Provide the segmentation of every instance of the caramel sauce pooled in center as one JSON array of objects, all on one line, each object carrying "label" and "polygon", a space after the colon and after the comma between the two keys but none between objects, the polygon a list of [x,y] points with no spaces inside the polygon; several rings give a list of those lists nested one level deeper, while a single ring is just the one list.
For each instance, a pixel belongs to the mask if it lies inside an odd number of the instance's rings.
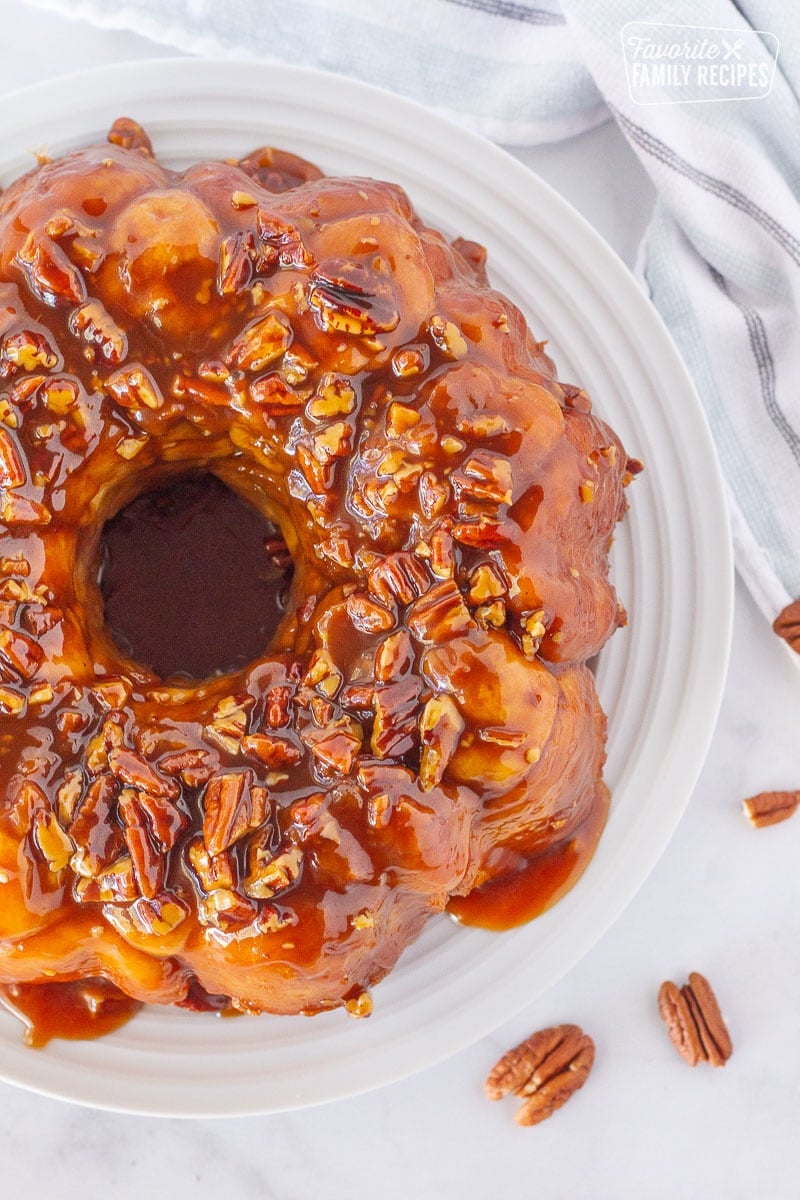
[{"label": "caramel sauce pooled in center", "polygon": [[290,555],[277,528],[212,475],[190,476],[155,491],[144,493],[121,510],[103,529],[99,584],[104,601],[106,624],[116,644],[128,656],[152,669],[163,679],[178,675],[197,680],[241,668],[264,652],[284,613],[285,596],[292,570]]}]

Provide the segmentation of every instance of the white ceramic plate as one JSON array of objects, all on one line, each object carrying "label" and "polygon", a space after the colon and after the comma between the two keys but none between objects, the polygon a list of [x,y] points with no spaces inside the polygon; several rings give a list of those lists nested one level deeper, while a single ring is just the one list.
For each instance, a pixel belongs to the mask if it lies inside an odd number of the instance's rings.
[{"label": "white ceramic plate", "polygon": [[267,1017],[227,1021],[170,1010],[148,1010],[116,1034],[93,1043],[55,1041],[41,1052],[23,1048],[17,1021],[0,1010],[0,1077],[43,1093],[105,1108],[154,1114],[202,1116],[267,1113],[339,1098],[395,1080],[443,1058],[483,1036],[552,985],[592,946],[635,894],[666,845],[696,781],[718,713],[730,639],[733,573],[723,489],[710,437],[695,391],[665,328],[627,270],[589,225],[559,196],[505,152],[407,101],[339,77],[286,67],[180,59],[109,67],[39,85],[3,99],[0,111],[0,180],[4,185],[33,164],[32,152],[44,148],[51,156],[104,137],[115,116],[132,115],[148,129],[159,157],[180,168],[202,157],[238,156],[264,142],[291,149],[332,173],[368,175],[400,182],[424,217],[451,236],[461,234],[487,246],[491,280],[524,310],[537,334],[547,337],[561,378],[587,386],[597,408],[648,468],[632,490],[633,507],[613,546],[613,574],[631,621],[602,654],[597,681],[610,720],[607,777],[614,795],[610,819],[596,856],[578,886],[554,909],[526,927],[502,935],[462,928],[445,918],[432,921],[389,978],[376,988],[374,1015],[358,1023],[339,1012],[308,1019]]}]

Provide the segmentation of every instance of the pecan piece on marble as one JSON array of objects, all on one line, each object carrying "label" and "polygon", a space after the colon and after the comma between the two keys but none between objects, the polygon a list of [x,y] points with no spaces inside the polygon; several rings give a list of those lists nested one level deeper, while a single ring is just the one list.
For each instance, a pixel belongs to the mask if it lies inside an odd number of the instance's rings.
[{"label": "pecan piece on marble", "polygon": [[486,1095],[492,1100],[498,1100],[512,1093],[524,1099],[525,1103],[516,1111],[515,1120],[521,1126],[535,1125],[548,1118],[582,1087],[591,1069],[594,1059],[594,1042],[579,1027],[572,1025],[559,1025],[535,1033],[503,1056],[490,1072],[485,1084]]},{"label": "pecan piece on marble", "polygon": [[772,624],[774,632],[785,641],[790,648],[800,654],[800,598],[785,607]]},{"label": "pecan piece on marble", "polygon": [[757,794],[744,800],[743,805],[744,812],[755,828],[760,828],[781,822],[792,816],[800,804],[800,791],[771,791]]},{"label": "pecan piece on marble", "polygon": [[664,981],[658,993],[659,1010],[674,1046],[683,1059],[692,1067],[703,1060],[714,1066],[724,1066],[732,1053],[732,1043],[715,995],[706,978],[697,972],[692,972],[686,985],[679,989],[672,981]]}]

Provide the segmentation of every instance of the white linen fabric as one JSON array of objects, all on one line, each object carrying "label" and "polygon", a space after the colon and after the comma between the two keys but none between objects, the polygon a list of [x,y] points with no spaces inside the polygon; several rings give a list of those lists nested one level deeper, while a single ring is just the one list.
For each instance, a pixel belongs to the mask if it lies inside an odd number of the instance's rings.
[{"label": "white linen fabric", "polygon": [[[111,28],[125,28],[194,53],[306,64],[345,73],[409,96],[505,145],[524,145],[567,137],[614,118],[656,185],[658,199],[639,262],[645,283],[691,370],[710,423],[728,487],[738,568],[769,621],[800,594],[800,210],[800,10],[775,0],[668,0],[447,0],[261,0],[27,0],[36,6]],[[623,51],[623,27],[631,21],[717,29],[746,49],[747,60],[771,71],[777,37],[780,47],[773,85],[766,98],[715,103],[640,103],[630,94]]]}]

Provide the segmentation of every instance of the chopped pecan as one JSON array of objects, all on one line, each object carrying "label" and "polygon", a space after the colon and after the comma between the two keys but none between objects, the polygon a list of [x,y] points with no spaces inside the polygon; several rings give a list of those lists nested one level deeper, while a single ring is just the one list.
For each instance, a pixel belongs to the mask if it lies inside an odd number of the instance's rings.
[{"label": "chopped pecan", "polygon": [[[311,452],[316,460],[324,466],[333,460],[344,457],[350,453],[353,431],[350,425],[344,421],[338,421],[328,425],[311,437]],[[314,481],[325,477],[315,476]],[[302,448],[298,445],[298,451]]]},{"label": "chopped pecan", "polygon": [[250,829],[262,824],[265,818],[263,789],[252,788],[252,771],[220,771],[206,785],[203,800],[204,811],[203,826],[203,840],[210,855],[216,856],[229,848]]},{"label": "chopped pecan", "polygon": [[11,527],[24,525],[41,526],[48,525],[52,519],[49,510],[39,503],[28,499],[14,492],[7,492],[0,502],[0,522]]},{"label": "chopped pecan", "polygon": [[258,373],[281,356],[291,343],[293,334],[287,318],[277,310],[272,310],[247,327],[232,343],[225,357],[225,361],[232,367],[253,373]]},{"label": "chopped pecan", "polygon": [[117,365],[123,361],[127,354],[128,349],[127,336],[97,299],[91,299],[73,310],[68,321],[70,331],[75,337],[85,341],[88,345],[97,347],[105,361],[112,365]]},{"label": "chopped pecan", "polygon": [[480,515],[476,519],[456,522],[452,527],[452,537],[461,544],[480,550],[489,550],[500,546],[507,538],[506,528],[503,523],[487,515]]},{"label": "chopped pecan", "polygon": [[0,688],[0,713],[14,717],[19,717],[23,715],[27,706],[27,700],[25,694],[15,688],[3,684]]},{"label": "chopped pecan", "polygon": [[18,554],[13,556],[0,556],[0,575],[4,576],[25,577],[29,577],[31,568],[29,561],[22,555]]},{"label": "chopped pecan", "polygon": [[225,851],[211,856],[201,838],[192,841],[188,846],[187,853],[190,864],[203,890],[208,893],[219,888],[233,889],[236,885],[234,860],[229,852]]},{"label": "chopped pecan", "polygon": [[783,639],[792,650],[800,654],[800,600],[796,600],[784,608],[773,623],[773,629],[776,634]]},{"label": "chopped pecan", "polygon": [[49,238],[39,236],[32,231],[16,254],[16,260],[22,269],[31,290],[43,303],[52,307],[61,304],[79,304],[86,296],[86,289],[83,279],[62,249]]},{"label": "chopped pecan", "polygon": [[247,736],[241,740],[242,750],[246,753],[252,755],[271,768],[277,770],[295,766],[300,760],[303,752],[293,743],[287,739],[261,733]]},{"label": "chopped pecan", "polygon": [[453,636],[464,633],[475,626],[458,586],[453,579],[446,579],[433,585],[429,590],[413,603],[407,614],[408,627],[417,639],[425,643],[436,643],[444,641]]},{"label": "chopped pecan", "polygon": [[218,765],[218,756],[213,752],[203,749],[188,749],[165,755],[158,760],[158,768],[168,775],[179,776],[188,787],[199,787],[210,779]]},{"label": "chopped pecan", "polygon": [[91,692],[99,699],[101,703],[110,709],[122,709],[127,703],[130,698],[132,687],[131,681],[124,676],[110,676],[96,680],[92,685]]},{"label": "chopped pecan", "polygon": [[110,750],[108,756],[108,764],[112,773],[125,784],[147,793],[152,797],[175,800],[180,794],[180,787],[174,780],[164,777],[144,758],[135,751],[119,746]]},{"label": "chopped pecan", "polygon": [[56,793],[56,809],[59,821],[66,828],[70,826],[74,818],[78,803],[82,795],[84,782],[83,772],[80,766],[72,766],[65,769],[63,780],[59,783]]},{"label": "chopped pecan", "polygon": [[242,230],[223,239],[221,244],[217,275],[217,290],[221,296],[236,295],[247,287],[253,278],[256,253],[256,245],[253,233],[248,230]]},{"label": "chopped pecan", "polygon": [[781,822],[792,816],[800,804],[800,791],[771,791],[757,794],[743,801],[744,813],[755,827],[759,828]]},{"label": "chopped pecan", "polygon": [[542,640],[546,632],[545,613],[543,609],[539,609],[521,618],[521,647],[526,657],[532,659],[538,651]]},{"label": "chopped pecan", "polygon": [[115,120],[107,136],[108,142],[127,150],[138,150],[151,157],[153,153],[152,143],[144,130],[135,120],[125,117],[120,117]]},{"label": "chopped pecan", "polygon": [[453,473],[451,477],[458,497],[465,494],[479,500],[485,500],[493,503],[510,505],[512,501],[513,483],[510,460],[487,449],[479,449],[474,451],[461,470]]},{"label": "chopped pecan", "polygon": [[455,558],[452,534],[447,524],[443,523],[431,535],[429,543],[430,554],[428,559],[431,570],[436,577],[442,579],[452,578],[455,573]]},{"label": "chopped pecan", "polygon": [[659,1011],[666,1025],[673,1044],[680,1055],[691,1067],[701,1061],[707,1061],[713,1066],[724,1066],[732,1053],[732,1043],[714,993],[706,978],[697,972],[692,972],[686,985],[679,989],[673,982],[667,981],[662,984],[658,996]]},{"label": "chopped pecan", "polygon": [[343,775],[349,774],[361,749],[363,738],[363,729],[354,719],[343,717],[321,728],[308,727],[301,734],[302,739],[316,759],[327,768]]},{"label": "chopped pecan", "polygon": [[34,816],[32,828],[35,842],[47,862],[50,871],[56,874],[65,869],[69,863],[74,849],[73,841],[60,825],[56,816],[51,810],[38,810]]},{"label": "chopped pecan", "polygon": [[128,854],[120,857],[106,869],[93,877],[79,876],[74,885],[75,897],[82,903],[121,903],[134,901],[139,894],[131,858]]},{"label": "chopped pecan", "polygon": [[90,772],[95,775],[108,769],[109,753],[113,748],[121,747],[124,740],[124,732],[116,715],[112,713],[104,722],[100,730],[87,743],[85,754],[85,763]]},{"label": "chopped pecan", "polygon": [[257,836],[252,839],[248,849],[247,876],[245,883],[246,894],[253,899],[270,899],[291,887],[299,878],[302,870],[303,852],[298,846],[291,846],[276,855],[271,850],[267,839]]},{"label": "chopped pecan", "polygon": [[175,895],[162,893],[156,896],[139,899],[127,910],[127,915],[142,933],[162,937],[170,933],[185,920],[190,912],[185,902]]},{"label": "chopped pecan", "polygon": [[396,328],[400,319],[392,292],[385,279],[357,261],[331,258],[317,265],[306,290],[306,298],[309,306],[317,315],[319,323],[324,330],[371,336],[381,331],[390,331]]},{"label": "chopped pecan", "polygon": [[243,736],[247,733],[248,721],[248,714],[255,702],[253,697],[249,695],[234,696],[230,695],[219,701],[213,713],[211,722],[204,727],[204,735],[232,754],[237,754]]},{"label": "chopped pecan", "polygon": [[429,333],[434,344],[448,359],[460,359],[466,356],[468,349],[467,343],[457,326],[453,323],[438,315],[434,315],[428,322]]},{"label": "chopped pecan", "polygon": [[[80,875],[95,876],[123,850],[121,833],[118,825],[112,819],[116,798],[120,788],[118,780],[112,774],[102,774],[90,783],[80,804],[76,800],[69,831],[76,848],[72,860],[72,868]],[[82,780],[78,780],[77,786],[82,787]],[[62,799],[59,792],[59,806]],[[65,802],[71,798],[66,795]]]},{"label": "chopped pecan", "polygon": [[23,485],[26,479],[25,470],[13,434],[0,427],[0,486],[7,488],[14,488]]},{"label": "chopped pecan", "polygon": [[448,483],[439,480],[433,472],[427,471],[420,478],[418,489],[420,504],[423,513],[428,520],[433,520],[441,513],[449,498],[450,493]]},{"label": "chopped pecan", "polygon": [[[30,372],[43,369],[50,370],[58,364],[59,356],[43,332],[24,330],[10,335],[3,339],[0,357],[0,376],[5,377],[19,370]],[[32,395],[44,381],[42,376],[38,375],[29,380],[21,381],[12,392],[12,400],[20,407],[25,407],[32,402]]]},{"label": "chopped pecan", "polygon": [[254,404],[258,404],[270,416],[281,416],[285,413],[290,413],[302,407],[306,399],[307,392],[295,391],[281,375],[274,373],[254,379],[249,387],[249,394]]},{"label": "chopped pecan", "polygon": [[376,688],[373,699],[374,717],[371,739],[371,752],[378,758],[399,757],[413,750],[417,742],[417,720],[419,701],[422,683],[415,675],[406,677]]},{"label": "chopped pecan", "polygon": [[362,592],[354,592],[346,599],[346,609],[351,621],[356,628],[365,633],[372,633],[387,632],[393,628],[396,618],[395,613],[388,607]]},{"label": "chopped pecan", "polygon": [[370,993],[365,990],[359,990],[347,997],[344,1002],[344,1007],[348,1015],[356,1019],[363,1019],[370,1016],[373,1010],[373,1002]]},{"label": "chopped pecan", "polygon": [[422,789],[428,791],[440,783],[445,771],[455,752],[465,727],[464,719],[451,696],[441,695],[429,699],[420,715],[419,728],[422,747],[419,773]]},{"label": "chopped pecan", "polygon": [[106,389],[118,404],[129,409],[147,408],[155,411],[163,406],[163,398],[156,382],[150,373],[143,367],[137,365],[120,370],[111,375],[106,382]]},{"label": "chopped pecan", "polygon": [[201,899],[198,905],[198,918],[202,924],[214,926],[227,933],[233,933],[251,924],[257,915],[257,910],[253,902],[232,889],[216,888]]},{"label": "chopped pecan", "polygon": [[390,634],[379,643],[375,653],[375,680],[380,683],[388,683],[407,673],[413,666],[415,659],[414,649],[410,636],[406,630],[399,630]]},{"label": "chopped pecan", "polygon": [[489,1100],[497,1100],[512,1093],[525,1099],[525,1103],[516,1111],[515,1120],[521,1126],[535,1125],[548,1118],[582,1087],[591,1069],[594,1059],[594,1042],[578,1026],[560,1025],[537,1032],[502,1057],[491,1071],[486,1081],[485,1090]]},{"label": "chopped pecan", "polygon": [[307,410],[310,417],[315,420],[322,420],[337,416],[346,416],[352,414],[356,406],[357,398],[352,382],[348,377],[328,372],[321,380],[315,394],[308,403]]},{"label": "chopped pecan", "polygon": [[184,812],[169,799],[142,790],[138,796],[140,807],[148,823],[152,836],[161,849],[166,852],[174,846],[179,835],[188,823],[188,818]]},{"label": "chopped pecan", "polygon": [[508,589],[494,566],[487,563],[480,563],[471,573],[469,577],[470,584],[468,598],[471,603],[478,605],[504,597]]},{"label": "chopped pecan", "polygon": [[284,685],[278,685],[268,690],[266,697],[265,717],[269,728],[278,729],[290,723],[291,715],[292,687]]},{"label": "chopped pecan", "polygon": [[31,679],[36,673],[43,659],[43,652],[37,642],[32,639],[25,634],[4,626],[0,626],[0,657],[12,670],[16,674],[26,680]]},{"label": "chopped pecan", "polygon": [[162,853],[151,836],[148,817],[141,804],[140,794],[135,789],[125,788],[118,795],[118,810],[124,824],[123,836],[128,849],[137,886],[142,896],[152,899],[159,894],[163,887],[166,863]]},{"label": "chopped pecan", "polygon": [[391,441],[402,438],[407,432],[420,424],[421,416],[419,412],[411,406],[395,400],[389,405],[386,416],[386,436]]},{"label": "chopped pecan", "polygon": [[370,571],[368,578],[368,587],[371,594],[376,597],[387,607],[391,607],[394,601],[407,606],[424,593],[430,582],[426,568],[409,552],[397,552],[387,556]]},{"label": "chopped pecan", "polygon": [[311,257],[304,244],[299,230],[294,226],[263,210],[259,210],[257,220],[259,237],[265,245],[261,258],[259,269],[269,270],[274,265],[290,268],[308,266],[311,261]]},{"label": "chopped pecan", "polygon": [[28,603],[25,607],[20,622],[24,629],[35,638],[40,638],[62,621],[63,615],[61,609],[49,605],[45,606],[37,603]]}]

